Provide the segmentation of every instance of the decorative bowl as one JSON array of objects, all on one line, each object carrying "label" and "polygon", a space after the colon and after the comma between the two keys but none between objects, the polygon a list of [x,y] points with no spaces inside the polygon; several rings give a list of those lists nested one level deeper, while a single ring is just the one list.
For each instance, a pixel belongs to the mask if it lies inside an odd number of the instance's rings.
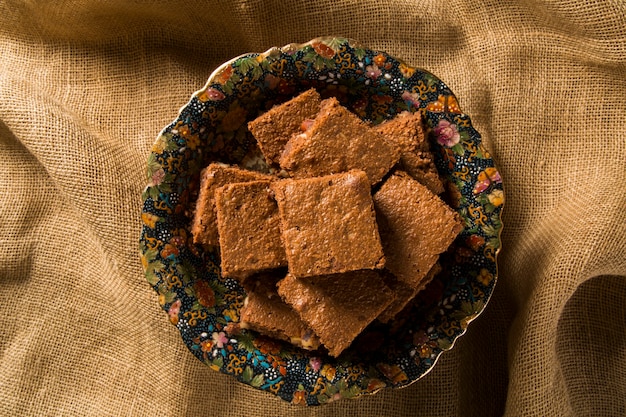
[{"label": "decorative bowl", "polygon": [[[342,398],[352,398],[374,393],[382,389],[405,387],[423,377],[466,330],[469,323],[483,311],[495,287],[497,272],[496,257],[500,247],[501,215],[504,199],[502,181],[493,161],[467,115],[461,112],[457,99],[445,84],[429,72],[412,67],[384,52],[371,50],[352,40],[328,37],[239,56],[218,67],[209,78],[207,84],[193,95],[173,122],[164,128],[158,136],[147,161],[147,185],[142,196],[143,203],[140,251],[146,279],[156,292],[159,303],[192,354],[209,367],[291,403],[318,405]],[[227,325],[237,321],[246,293],[236,281],[221,277],[219,253],[193,245],[191,239],[190,216],[198,189],[199,172],[212,161],[241,164],[254,169],[264,168],[255,143],[247,128],[247,122],[272,107],[309,88],[316,88],[323,97],[333,96],[364,120],[378,123],[403,111],[422,112],[438,167],[447,188],[443,198],[464,218],[465,227],[448,251],[441,255],[442,272],[417,296],[416,302],[399,317],[386,325],[374,321],[339,358],[305,350],[247,331],[237,335],[229,334]]]}]

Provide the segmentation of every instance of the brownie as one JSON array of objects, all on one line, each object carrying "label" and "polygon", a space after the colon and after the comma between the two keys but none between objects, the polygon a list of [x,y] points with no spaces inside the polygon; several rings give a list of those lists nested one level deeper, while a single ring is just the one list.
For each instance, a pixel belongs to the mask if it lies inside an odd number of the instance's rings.
[{"label": "brownie", "polygon": [[401,170],[409,174],[414,179],[426,186],[429,190],[435,194],[442,194],[445,190],[443,183],[435,165],[433,156],[431,152],[418,151],[416,152],[406,152],[402,154],[399,166]]},{"label": "brownie", "polygon": [[374,126],[374,130],[384,135],[386,139],[396,144],[403,152],[424,151],[429,151],[429,146],[424,132],[422,120],[420,113],[403,112],[392,118]]},{"label": "brownie", "polygon": [[403,112],[393,118],[374,127],[375,130],[380,133],[389,141],[396,144],[399,148],[401,152],[399,164],[401,169],[406,172],[412,177],[427,187],[435,194],[441,194],[444,190],[443,184],[435,166],[429,143],[426,138],[420,113],[415,113]]},{"label": "brownie", "polygon": [[394,275],[388,272],[383,275],[385,283],[392,291],[394,295],[394,301],[379,315],[378,320],[384,323],[386,323],[394,319],[396,315],[402,311],[428,283],[441,271],[441,265],[437,261],[433,267],[432,267],[418,286],[414,287],[397,279]]},{"label": "brownie", "polygon": [[298,178],[320,176],[348,171],[352,169],[359,169],[367,173],[371,185],[377,184],[398,161],[400,157],[400,152],[395,145],[387,141],[383,136],[344,107],[340,105],[336,98],[331,98],[322,101],[319,113],[304,133],[293,136],[286,145],[280,159],[280,166],[292,176]]},{"label": "brownie", "polygon": [[295,134],[301,133],[301,125],[305,120],[314,118],[319,111],[321,99],[316,90],[311,89],[306,91],[286,102],[273,107],[265,113],[248,123],[248,128],[256,140],[268,164],[278,166],[280,156],[288,140]]},{"label": "brownie", "polygon": [[297,346],[310,350],[317,349],[320,345],[319,339],[308,326],[302,320],[297,312],[289,305],[282,300],[277,291],[277,282],[285,276],[274,273],[260,273],[248,278],[245,285],[247,295],[240,313],[240,328],[251,329],[274,338],[287,341]]},{"label": "brownie", "polygon": [[354,270],[383,268],[384,258],[375,216],[368,177],[363,171],[352,170],[344,173],[301,179],[285,179],[273,182],[271,186],[279,208],[281,224],[281,235],[288,262],[289,272],[296,277],[306,277],[318,275],[339,273]]},{"label": "brownie", "polygon": [[266,179],[270,178],[268,176],[260,173],[221,163],[212,163],[202,170],[200,181],[200,189],[191,225],[191,231],[194,243],[209,246],[219,245],[214,199],[216,189],[222,187],[224,184]]},{"label": "brownie", "polygon": [[420,288],[425,276],[437,261],[440,254],[446,250],[463,228],[460,216],[423,185],[402,171],[398,171],[385,180],[373,197],[381,239],[386,259],[386,268],[401,281],[416,289]]},{"label": "brownie", "polygon": [[289,274],[278,283],[278,294],[297,311],[304,322],[311,327],[331,356],[336,357],[340,355],[365,328],[369,324],[393,301],[393,295],[391,291],[384,283],[378,272],[373,270],[359,270],[337,275],[325,275],[316,277],[312,279],[301,279]]},{"label": "brownie", "polygon": [[236,278],[241,281],[253,273],[286,265],[285,251],[281,243],[278,208],[270,190],[270,181],[263,180],[243,183],[228,184],[216,190],[215,199],[220,248],[221,270],[223,276]]}]

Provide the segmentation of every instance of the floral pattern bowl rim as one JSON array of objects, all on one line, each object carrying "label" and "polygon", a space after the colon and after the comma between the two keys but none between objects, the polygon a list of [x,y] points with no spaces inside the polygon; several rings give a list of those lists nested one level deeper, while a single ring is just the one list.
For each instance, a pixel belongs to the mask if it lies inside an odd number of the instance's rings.
[{"label": "floral pattern bowl rim", "polygon": [[[148,158],[146,170],[147,184],[142,195],[143,202],[140,253],[146,279],[155,291],[169,321],[178,328],[183,341],[192,354],[212,369],[232,376],[238,381],[292,403],[314,406],[345,398],[356,398],[388,388],[402,388],[414,383],[431,370],[442,353],[450,349],[472,321],[485,309],[497,281],[497,255],[500,249],[501,217],[504,201],[502,180],[493,160],[467,115],[460,110],[458,100],[446,85],[431,73],[408,65],[384,52],[370,49],[351,39],[321,36],[306,43],[274,47],[263,53],[242,54],[217,67],[203,88],[194,93],[175,119],[159,133]],[[442,196],[462,217],[466,226],[450,249],[440,257],[443,270],[416,298],[417,302],[389,324],[373,323],[339,359],[308,351],[249,332],[229,334],[229,324],[236,322],[246,293],[235,281],[221,277],[218,252],[192,244],[189,220],[197,190],[200,170],[214,160],[240,164],[253,169],[266,169],[246,125],[258,114],[308,88],[315,88],[324,96],[334,96],[364,120],[379,123],[403,111],[421,112],[427,129],[438,169],[444,180],[446,191]]]}]

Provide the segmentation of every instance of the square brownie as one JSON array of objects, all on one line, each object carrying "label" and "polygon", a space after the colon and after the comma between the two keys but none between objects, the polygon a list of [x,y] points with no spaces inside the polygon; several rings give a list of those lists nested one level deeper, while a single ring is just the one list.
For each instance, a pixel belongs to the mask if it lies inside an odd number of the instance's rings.
[{"label": "square brownie", "polygon": [[396,144],[401,151],[400,164],[400,168],[412,177],[427,187],[435,194],[441,194],[444,190],[443,184],[434,163],[433,155],[430,150],[430,145],[424,132],[422,119],[420,113],[415,113],[403,112],[395,117],[376,126],[373,129],[380,133],[389,141]]},{"label": "square brownie", "polygon": [[270,181],[261,180],[243,183],[228,184],[216,190],[215,199],[220,248],[221,270],[223,276],[236,278],[242,281],[253,273],[286,265],[285,251],[281,243],[278,207],[270,190]]},{"label": "square brownie", "polygon": [[301,179],[286,179],[273,182],[271,186],[278,204],[281,222],[281,236],[284,245],[290,273],[297,277],[306,277],[325,274],[339,273],[353,270],[382,268],[385,262],[376,221],[368,178],[363,171],[354,170],[344,173]]},{"label": "square brownie", "polygon": [[320,341],[328,350],[331,356],[338,357],[353,341],[393,300],[393,295],[391,291],[384,283],[377,270],[362,270],[349,272],[344,274],[319,276],[312,279],[301,279],[289,274],[278,283],[278,294],[297,311],[302,319],[319,337]]},{"label": "square brownie", "polygon": [[229,183],[235,183],[266,179],[271,178],[264,174],[221,163],[212,163],[201,171],[200,184],[200,189],[191,225],[191,231],[194,243],[209,246],[215,246],[219,244],[217,224],[215,209],[215,190]]},{"label": "square brownie", "polygon": [[314,333],[309,326],[304,323],[297,312],[289,305],[282,300],[277,291],[277,282],[284,277],[286,272],[280,275],[278,273],[281,269],[270,272],[256,274],[246,279],[244,287],[247,291],[247,295],[240,313],[240,328],[254,330],[271,337],[286,341],[308,350],[317,349],[320,345],[319,339]]},{"label": "square brownie", "polygon": [[400,157],[400,151],[394,144],[387,141],[383,136],[344,107],[334,97],[322,101],[320,111],[310,125],[303,133],[293,136],[286,145],[280,159],[280,166],[284,169],[293,177],[298,178],[327,175],[357,169],[364,171],[368,176],[371,185],[377,184],[398,161]]},{"label": "square brownie", "polygon": [[402,171],[398,171],[386,179],[373,197],[381,239],[386,259],[386,268],[401,281],[416,289],[421,288],[424,279],[439,257],[450,245],[463,228],[460,216],[427,188]]},{"label": "square brownie", "polygon": [[313,89],[309,89],[288,101],[272,108],[265,113],[248,123],[248,129],[257,141],[260,149],[269,165],[278,166],[281,153],[292,135],[301,133],[301,127],[304,121],[308,119],[313,119],[319,111],[321,100],[319,93]]},{"label": "square brownie", "polygon": [[391,289],[394,296],[393,302],[379,315],[378,320],[384,323],[386,323],[392,320],[414,299],[418,292],[425,288],[428,283],[442,270],[441,266],[438,261],[429,271],[417,287],[414,287],[399,280],[392,274],[386,271],[387,273],[383,275],[385,284]]}]

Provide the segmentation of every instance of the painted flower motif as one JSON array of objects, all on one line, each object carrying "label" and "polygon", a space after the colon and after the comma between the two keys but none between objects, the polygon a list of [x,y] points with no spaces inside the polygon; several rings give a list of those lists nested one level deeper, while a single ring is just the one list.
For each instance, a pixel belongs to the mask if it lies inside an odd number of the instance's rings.
[{"label": "painted flower motif", "polygon": [[226,97],[224,93],[217,89],[212,87],[210,87],[205,90],[198,96],[199,100],[203,102],[210,101],[218,101],[222,100]]},{"label": "painted flower motif", "polygon": [[442,119],[434,130],[436,137],[437,142],[441,145],[447,147],[452,147],[459,143],[460,139],[460,135],[458,129],[456,125],[446,120]]},{"label": "painted flower motif", "polygon": [[371,393],[378,391],[378,390],[386,387],[386,384],[382,381],[376,378],[372,378],[372,379],[368,381],[367,388],[365,389],[369,392],[373,392]]},{"label": "painted flower motif", "polygon": [[487,197],[490,203],[496,207],[497,207],[501,206],[504,202],[504,195],[503,191],[499,189],[495,189],[492,193],[488,194]]},{"label": "painted flower motif", "polygon": [[161,257],[165,259],[173,259],[177,256],[178,256],[180,252],[176,246],[169,243],[167,243],[160,252]]},{"label": "painted flower motif", "polygon": [[157,186],[161,184],[165,178],[165,171],[162,167],[153,173],[150,181],[149,186]]},{"label": "painted flower motif", "polygon": [[321,368],[322,364],[322,362],[321,358],[317,357],[311,357],[309,364],[314,372],[318,372]]},{"label": "painted flower motif", "polygon": [[173,303],[171,304],[168,310],[168,315],[171,323],[176,324],[178,323],[179,319],[178,317],[182,303],[180,299],[178,299]]},{"label": "painted flower motif", "polygon": [[488,286],[492,281],[494,277],[493,276],[487,269],[483,268],[479,273],[477,277],[478,282],[479,282],[483,285]]},{"label": "painted flower motif", "polygon": [[319,42],[315,42],[310,46],[312,46],[316,53],[322,57],[322,58],[329,59],[334,57],[335,53],[336,53],[334,49],[327,45],[323,43]]},{"label": "painted flower motif", "polygon": [[481,236],[474,234],[473,234],[466,239],[466,243],[472,250],[477,251],[485,244],[485,239]]},{"label": "painted flower motif", "polygon": [[224,347],[224,344],[228,342],[228,338],[226,336],[224,332],[214,332],[212,335],[212,342],[220,349]]},{"label": "painted flower motif", "polygon": [[301,405],[307,404],[306,403],[306,399],[307,393],[303,390],[305,389],[298,390],[293,393],[292,404]]},{"label": "painted flower motif", "polygon": [[432,352],[432,347],[426,344],[424,344],[419,347],[417,352],[420,358],[424,358],[422,359],[428,358],[432,355],[433,351]]},{"label": "painted flower motif", "polygon": [[360,115],[364,115],[367,107],[368,105],[368,100],[365,98],[358,98],[353,104],[352,110],[357,114]]},{"label": "painted flower motif", "polygon": [[457,99],[453,96],[449,95],[439,95],[437,101],[428,104],[425,109],[432,112],[438,112],[461,113]]},{"label": "painted flower motif", "polygon": [[204,352],[210,352],[214,344],[213,340],[207,339],[200,343],[201,350]]},{"label": "painted flower motif", "polygon": [[[474,194],[479,194],[484,192],[488,190],[493,184],[502,183],[501,177],[498,171],[494,167],[489,167],[479,173],[473,191]],[[503,197],[503,195],[499,197]]]},{"label": "painted flower motif", "polygon": [[160,217],[150,213],[144,212],[141,216],[143,223],[149,227],[153,229],[156,227],[156,223],[161,219]]},{"label": "painted flower motif", "polygon": [[408,380],[408,377],[404,371],[397,365],[392,365],[381,363],[376,366],[393,384],[397,384]]},{"label": "painted flower motif", "polygon": [[226,83],[230,78],[232,75],[234,70],[232,66],[231,65],[227,65],[222,71],[216,75],[215,80],[218,83],[222,85]]},{"label": "painted flower motif", "polygon": [[386,57],[382,54],[377,54],[373,59],[374,63],[379,67],[381,67],[385,64],[386,60]]},{"label": "painted flower motif", "polygon": [[203,306],[209,308],[214,306],[216,301],[215,293],[211,287],[209,286],[207,282],[203,281],[197,281],[194,285],[195,294],[199,303]]},{"label": "painted flower motif", "polygon": [[320,374],[326,378],[330,381],[334,380],[336,375],[336,368],[331,365],[327,364],[322,367]]},{"label": "painted flower motif", "polygon": [[365,73],[366,77],[371,78],[369,79],[376,80],[382,73],[382,72],[379,67],[375,64],[371,64],[373,65],[368,65],[365,69]]},{"label": "painted flower motif", "polygon": [[401,73],[404,77],[408,79],[409,78],[415,73],[415,68],[413,68],[403,63],[400,63],[399,68]]},{"label": "painted flower motif", "polygon": [[411,105],[415,107],[419,107],[420,105],[419,94],[410,92],[405,90],[402,95],[402,98],[406,103]]},{"label": "painted flower motif", "polygon": [[228,321],[237,322],[239,319],[239,315],[236,309],[232,308],[230,309],[224,309],[223,314],[224,318]]}]

